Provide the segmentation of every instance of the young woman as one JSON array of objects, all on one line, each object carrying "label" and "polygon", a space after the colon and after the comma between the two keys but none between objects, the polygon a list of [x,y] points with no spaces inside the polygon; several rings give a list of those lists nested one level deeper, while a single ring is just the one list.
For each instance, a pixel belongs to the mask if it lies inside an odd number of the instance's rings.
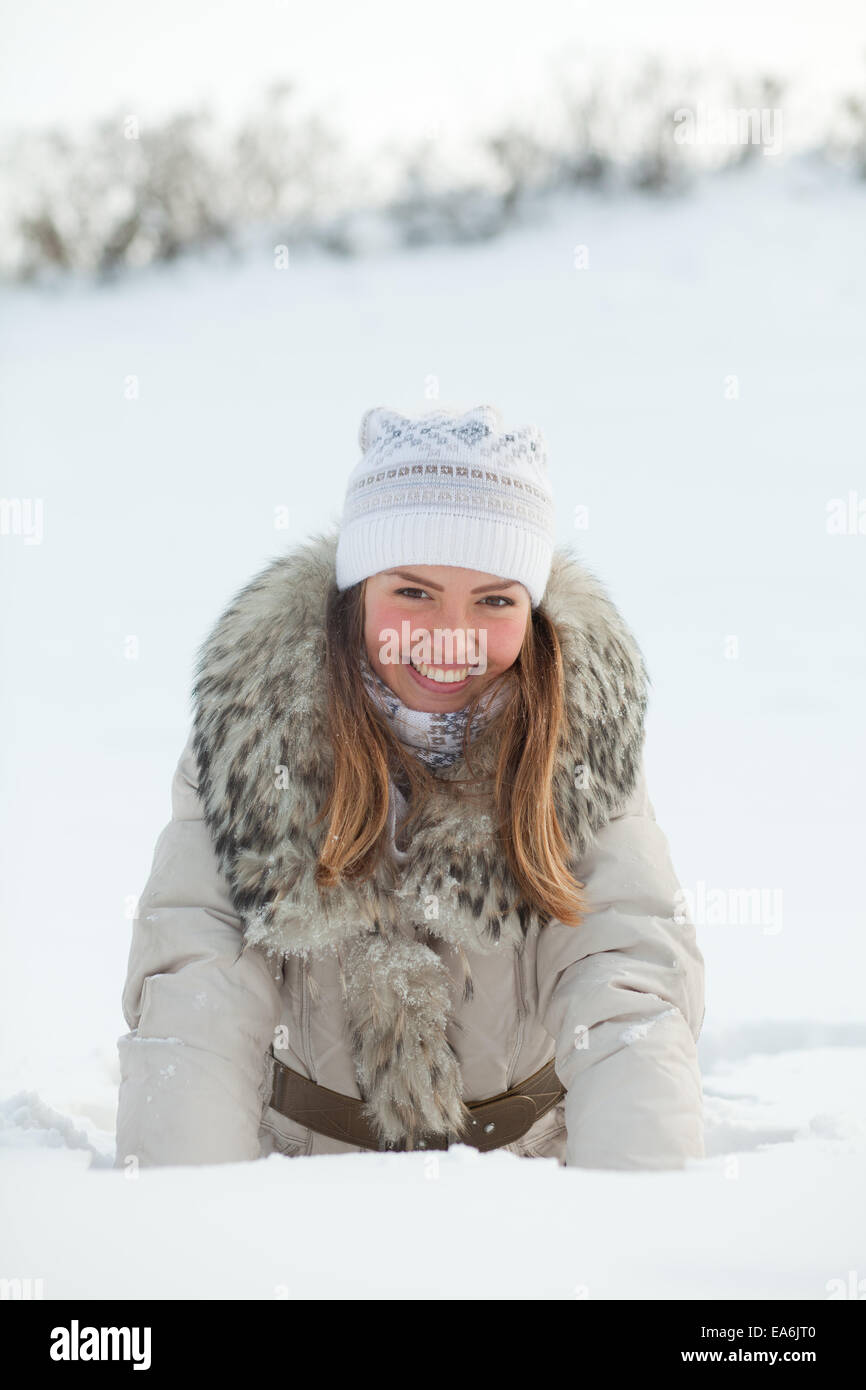
[{"label": "young woman", "polygon": [[238,1161],[268,1156],[443,1148],[457,1142],[595,1168],[671,1168],[703,1156],[702,1093],[695,1047],[703,1020],[704,967],[693,928],[678,907],[679,885],[647,792],[642,759],[648,680],[639,647],[602,586],[555,537],[544,437],[535,426],[506,431],[495,407],[453,415],[441,410],[413,418],[376,406],[361,419],[361,461],[351,474],[341,524],[268,564],[230,603],[197,654],[193,727],[173,779],[173,817],[160,836],[134,928],[122,1008],[131,1031],[122,1037],[116,1165]]}]

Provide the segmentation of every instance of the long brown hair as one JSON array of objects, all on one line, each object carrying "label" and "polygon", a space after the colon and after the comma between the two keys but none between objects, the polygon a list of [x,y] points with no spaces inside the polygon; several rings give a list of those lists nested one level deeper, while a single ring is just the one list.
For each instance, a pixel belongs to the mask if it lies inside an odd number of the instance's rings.
[{"label": "long brown hair", "polygon": [[[584,886],[567,870],[568,846],[558,822],[552,792],[556,748],[569,715],[565,699],[562,657],[555,626],[540,606],[532,609],[521,649],[512,667],[470,695],[463,748],[467,777],[440,781],[456,795],[471,796],[481,780],[472,769],[471,723],[478,701],[496,685],[508,680],[512,694],[480,736],[497,738],[499,754],[492,788],[500,839],[511,873],[527,905],[543,915],[577,927],[586,909],[579,892]],[[402,774],[410,810],[400,836],[408,834],[434,784],[432,771],[399,740],[367,692],[358,658],[364,631],[365,580],[340,592],[332,585],[326,611],[328,722],[333,751],[334,775],[328,798],[316,820],[330,816],[327,834],[316,865],[315,880],[321,890],[346,879],[368,879],[385,848],[390,776]]]}]

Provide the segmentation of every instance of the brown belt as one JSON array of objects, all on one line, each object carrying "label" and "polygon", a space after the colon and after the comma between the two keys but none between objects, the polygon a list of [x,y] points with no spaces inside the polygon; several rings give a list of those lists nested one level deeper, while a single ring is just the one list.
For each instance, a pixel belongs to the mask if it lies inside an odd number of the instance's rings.
[{"label": "brown belt", "polygon": [[[371,1123],[362,1112],[363,1101],[323,1087],[301,1075],[276,1058],[271,1050],[274,1066],[271,1106],[280,1113],[316,1132],[352,1145],[374,1150],[406,1151],[406,1140],[388,1144],[380,1141]],[[472,1117],[464,1137],[454,1141],[469,1144],[484,1152],[512,1143],[523,1136],[537,1120],[561,1100],[566,1093],[554,1070],[555,1056],[523,1082],[487,1100],[466,1103]],[[424,1149],[448,1149],[443,1135],[423,1135],[415,1146]]]}]

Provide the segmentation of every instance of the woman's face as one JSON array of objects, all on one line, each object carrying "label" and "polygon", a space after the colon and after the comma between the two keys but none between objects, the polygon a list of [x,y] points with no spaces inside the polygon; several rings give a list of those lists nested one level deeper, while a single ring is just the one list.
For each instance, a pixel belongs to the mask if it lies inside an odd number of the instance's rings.
[{"label": "woman's face", "polygon": [[366,580],[364,598],[364,637],[367,656],[372,668],[407,707],[420,711],[452,711],[462,708],[475,691],[486,686],[514,663],[519,653],[531,614],[531,599],[524,585],[487,572],[447,565],[407,565],[377,573]]}]

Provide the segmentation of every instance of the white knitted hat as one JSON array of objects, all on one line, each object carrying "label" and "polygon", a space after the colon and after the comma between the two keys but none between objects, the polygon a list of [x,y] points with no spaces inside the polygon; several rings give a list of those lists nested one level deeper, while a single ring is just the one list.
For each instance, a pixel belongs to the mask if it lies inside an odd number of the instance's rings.
[{"label": "white knitted hat", "polygon": [[548,475],[545,437],[539,428],[528,424],[505,433],[497,407],[485,404],[458,415],[439,409],[413,418],[381,406],[370,408],[362,416],[358,439],[364,454],[349,477],[336,554],[336,581],[340,591],[383,569],[409,564],[451,565],[479,570],[524,583],[534,608],[540,603],[547,584],[555,541],[553,500]]}]

